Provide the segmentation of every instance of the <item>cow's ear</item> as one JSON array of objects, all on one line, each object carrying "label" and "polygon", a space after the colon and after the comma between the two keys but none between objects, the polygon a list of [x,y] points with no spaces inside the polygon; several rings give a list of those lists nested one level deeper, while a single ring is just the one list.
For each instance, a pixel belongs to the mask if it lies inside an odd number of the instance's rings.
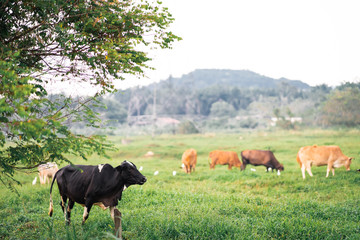
[{"label": "cow's ear", "polygon": [[356,158],[350,157],[349,158],[350,161],[355,159]]}]

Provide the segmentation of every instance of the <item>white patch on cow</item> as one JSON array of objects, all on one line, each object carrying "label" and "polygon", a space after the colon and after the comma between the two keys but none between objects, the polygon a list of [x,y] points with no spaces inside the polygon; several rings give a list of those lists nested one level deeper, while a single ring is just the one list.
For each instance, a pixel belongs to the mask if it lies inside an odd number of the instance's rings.
[{"label": "white patch on cow", "polygon": [[134,166],[131,162],[127,161],[126,161],[128,164],[134,167]]},{"label": "white patch on cow", "polygon": [[270,167],[269,166],[268,171],[271,171],[273,169]]},{"label": "white patch on cow", "polygon": [[280,170],[277,171],[277,172],[278,177],[279,176],[281,175]]},{"label": "white patch on cow", "polygon": [[154,174],[155,176],[159,174],[159,171],[155,171]]},{"label": "white patch on cow", "polygon": [[114,220],[114,210],[117,209],[113,206],[111,206],[110,209],[111,218]]},{"label": "white patch on cow", "polygon": [[338,168],[344,165],[342,161],[341,160],[337,160],[335,161],[334,162],[333,167]]},{"label": "white patch on cow", "polygon": [[84,223],[85,219],[88,215],[87,207],[84,207],[83,220]]},{"label": "white patch on cow", "polygon": [[257,169],[251,168],[250,170],[255,172],[256,170]]},{"label": "white patch on cow", "polygon": [[99,202],[92,204],[98,206],[104,210],[105,210],[109,207],[106,207],[102,202]]},{"label": "white patch on cow", "polygon": [[140,166],[139,171],[142,171],[143,170],[143,166]]},{"label": "white patch on cow", "polygon": [[176,174],[176,171],[173,171],[173,176],[177,175]]},{"label": "white patch on cow", "polygon": [[104,167],[104,164],[99,164],[98,166],[99,172],[101,172],[103,167]]},{"label": "white patch on cow", "polygon": [[126,184],[125,186],[124,184],[123,191],[127,189]]},{"label": "white patch on cow", "polygon": [[37,180],[37,177],[34,177],[36,178],[32,181],[32,185],[35,185]]}]

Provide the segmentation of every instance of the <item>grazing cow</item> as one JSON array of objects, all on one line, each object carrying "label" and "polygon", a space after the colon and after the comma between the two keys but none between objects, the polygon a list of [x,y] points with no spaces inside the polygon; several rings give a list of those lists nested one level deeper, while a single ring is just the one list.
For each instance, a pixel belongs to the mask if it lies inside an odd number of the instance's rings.
[{"label": "grazing cow", "polygon": [[242,165],[241,170],[245,170],[247,164],[250,164],[256,166],[263,165],[264,167],[265,165],[267,172],[269,168],[278,170],[279,171],[277,172],[285,170],[284,169],[283,165],[278,162],[274,155],[272,151],[264,150],[245,150],[241,152],[242,161]]},{"label": "grazing cow", "polygon": [[210,169],[214,169],[216,164],[224,165],[228,165],[228,169],[231,170],[233,166],[236,167],[240,168],[241,167],[241,163],[236,152],[231,151],[227,151],[215,150],[209,153],[209,157],[210,161],[209,160],[210,168]]},{"label": "grazing cow", "polygon": [[39,175],[39,179],[41,184],[46,184],[47,182],[50,183],[55,175],[55,174],[58,170],[58,167],[56,163],[52,162],[47,162],[49,163],[39,165],[38,167]]},{"label": "grazing cow", "polygon": [[197,153],[195,149],[189,149],[185,151],[182,156],[182,163],[184,166],[183,168],[185,172],[189,174],[193,171],[195,171],[195,167],[197,162]]},{"label": "grazing cow", "polygon": [[[108,164],[101,164],[96,166],[80,165],[69,165],[59,170],[56,174],[52,182],[50,190],[50,204],[49,215],[52,216],[53,210],[53,203],[51,194],[53,185],[56,178],[61,198],[60,204],[65,216],[66,223],[70,224],[71,209],[73,208],[75,202],[84,206],[83,223],[85,222],[93,205],[97,205],[104,209],[110,208],[110,212],[115,224],[116,235],[121,237],[121,213],[116,207],[122,195],[123,190],[131,185],[136,184],[142,185],[147,181],[146,177],[141,174],[133,163],[126,161],[122,162],[123,163],[115,168]],[[68,205],[66,206],[67,199],[69,199]]]},{"label": "grazing cow", "polygon": [[327,170],[326,177],[328,177],[331,169],[334,177],[334,168],[345,166],[346,170],[349,171],[352,157],[348,157],[343,154],[341,150],[338,146],[320,146],[314,145],[312,146],[307,146],[300,148],[300,149],[297,155],[297,161],[300,165],[302,173],[303,179],[305,179],[305,169],[311,177],[312,176],[311,167],[313,165],[317,166],[321,166],[328,165]]}]

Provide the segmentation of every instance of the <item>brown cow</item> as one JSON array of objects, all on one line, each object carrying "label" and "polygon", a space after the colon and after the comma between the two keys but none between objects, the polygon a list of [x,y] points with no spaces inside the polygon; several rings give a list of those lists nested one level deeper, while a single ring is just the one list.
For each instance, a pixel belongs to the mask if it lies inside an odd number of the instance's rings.
[{"label": "brown cow", "polygon": [[183,167],[185,172],[189,174],[193,171],[195,171],[195,167],[197,162],[197,153],[195,149],[189,149],[185,151],[182,156],[182,163],[184,167]]},{"label": "brown cow", "polygon": [[322,166],[327,165],[327,171],[326,176],[327,178],[331,169],[334,177],[334,168],[339,168],[337,167],[345,166],[346,170],[349,171],[352,157],[348,157],[343,154],[341,150],[338,146],[320,146],[314,145],[312,146],[307,146],[300,148],[300,149],[297,155],[297,161],[300,165],[302,173],[303,179],[305,179],[305,169],[311,177],[312,176],[311,167],[313,165],[318,166]]},{"label": "brown cow", "polygon": [[233,166],[240,168],[241,167],[241,163],[238,156],[236,152],[231,151],[227,151],[215,150],[209,153],[209,158],[211,159],[209,163],[210,163],[210,169],[214,169],[216,164],[224,165],[228,165],[228,169],[231,170]]},{"label": "brown cow", "polygon": [[275,157],[272,151],[264,150],[245,150],[241,152],[242,162],[242,166],[241,170],[245,170],[247,164],[250,164],[256,166],[261,165],[265,166],[267,171],[268,171],[269,168],[278,170],[279,171],[283,171],[284,169],[283,165],[279,163],[277,159]]},{"label": "brown cow", "polygon": [[55,175],[55,174],[58,170],[58,167],[56,163],[52,162],[47,162],[49,163],[39,165],[38,167],[39,175],[39,179],[41,184],[46,184],[46,182],[48,182],[50,183]]}]

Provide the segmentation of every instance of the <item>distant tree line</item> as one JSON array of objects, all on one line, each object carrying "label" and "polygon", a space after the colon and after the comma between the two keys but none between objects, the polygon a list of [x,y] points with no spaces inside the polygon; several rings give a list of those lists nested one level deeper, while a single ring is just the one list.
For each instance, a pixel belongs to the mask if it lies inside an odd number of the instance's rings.
[{"label": "distant tree line", "polygon": [[[119,123],[126,123],[128,118],[138,116],[154,114],[154,100],[156,94],[156,116],[201,116],[210,119],[224,119],[229,123],[229,118],[257,115],[261,117],[291,117],[296,116],[304,118],[305,124],[324,127],[331,126],[342,126],[353,127],[360,124],[360,83],[345,83],[335,88],[330,87],[324,84],[306,89],[302,89],[283,82],[276,88],[259,89],[261,88],[248,89],[223,85],[214,85],[206,88],[192,89],[185,86],[174,86],[173,81],[168,81],[160,87],[153,85],[146,87],[137,87],[118,92],[110,97],[101,99],[108,109],[98,109],[105,119],[112,120]],[[255,127],[259,125],[251,122],[255,119],[247,118],[241,122],[240,127]]]}]

